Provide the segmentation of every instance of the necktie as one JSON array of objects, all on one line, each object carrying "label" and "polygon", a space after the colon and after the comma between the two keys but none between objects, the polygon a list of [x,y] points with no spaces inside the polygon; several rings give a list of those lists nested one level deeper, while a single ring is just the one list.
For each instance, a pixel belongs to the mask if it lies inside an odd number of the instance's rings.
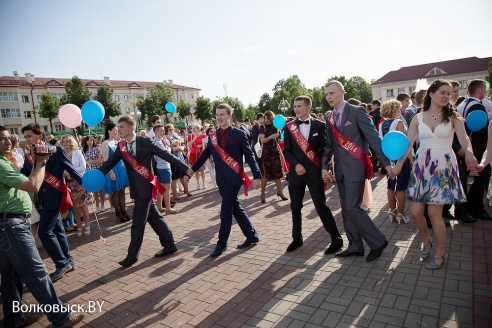
[{"label": "necktie", "polygon": [[341,120],[341,115],[338,111],[334,111],[335,115],[335,124],[338,130],[340,128]]},{"label": "necktie", "polygon": [[128,143],[128,150],[130,154],[134,157],[135,157],[134,144],[135,141],[132,141]]}]

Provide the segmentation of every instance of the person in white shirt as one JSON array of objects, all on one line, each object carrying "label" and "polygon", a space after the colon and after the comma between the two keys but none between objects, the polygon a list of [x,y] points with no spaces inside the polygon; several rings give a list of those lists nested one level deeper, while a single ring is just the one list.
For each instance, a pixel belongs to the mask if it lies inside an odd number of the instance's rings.
[{"label": "person in white shirt", "polygon": [[152,140],[154,140],[155,134],[153,128],[156,125],[161,125],[161,119],[159,115],[155,115],[151,117],[149,121],[151,126],[147,133],[147,137],[151,139]]}]

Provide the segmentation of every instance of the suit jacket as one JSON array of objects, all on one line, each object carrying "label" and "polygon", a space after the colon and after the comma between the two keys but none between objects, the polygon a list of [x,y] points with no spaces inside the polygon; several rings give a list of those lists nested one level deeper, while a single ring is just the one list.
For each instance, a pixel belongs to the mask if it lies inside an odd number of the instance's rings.
[{"label": "suit jacket", "polygon": [[[153,185],[145,179],[141,174],[135,171],[131,165],[126,161],[122,155],[121,150],[118,143],[116,150],[113,154],[99,169],[105,176],[121,159],[124,162],[127,172],[130,184],[130,194],[133,199],[136,199],[138,195],[141,198],[152,198]],[[178,158],[156,145],[151,139],[144,137],[136,136],[136,155],[135,159],[141,164],[152,171],[152,159],[154,155],[160,157],[184,172],[188,170],[188,166],[185,164]]]},{"label": "suit jacket", "polygon": [[378,127],[379,123],[381,120],[381,115],[380,113],[381,109],[380,107],[370,112],[369,115],[373,118],[373,122],[376,127]]},{"label": "suit jacket", "polygon": [[[231,126],[231,130],[228,139],[227,139],[225,152],[233,158],[244,168],[243,156],[244,156],[251,169],[254,179],[260,179],[262,176],[258,166],[256,162],[247,137],[245,132]],[[219,187],[226,185],[233,186],[238,186],[244,183],[241,177],[226,164],[215,149],[209,137],[209,141],[206,147],[195,163],[192,167],[192,171],[197,171],[205,162],[212,155],[215,164],[216,182]],[[221,131],[220,127],[217,132],[217,136]]]},{"label": "suit jacket", "polygon": [[[305,169],[307,173],[315,175],[321,179],[321,167],[319,168],[306,156],[295,140],[287,126],[284,129],[284,149],[283,153],[285,158],[291,167],[293,172],[295,172],[294,168],[297,164],[301,164]],[[323,156],[323,151],[326,145],[326,127],[324,123],[317,119],[312,119],[309,133],[308,142],[313,150],[320,156],[321,160]],[[296,121],[295,124],[299,127]]]},{"label": "suit jacket", "polygon": [[[64,176],[64,172],[67,171],[73,179],[74,179],[80,184],[82,184],[82,176],[80,175],[67,157],[65,150],[61,147],[57,145],[57,152],[51,155],[48,160],[46,166],[46,171],[55,176],[63,182],[65,181]],[[41,201],[42,207],[50,211],[56,211],[59,209],[62,198],[62,193],[47,183],[43,182],[40,189]],[[21,171],[24,175],[29,176],[32,170],[32,166],[28,160],[25,160]]]},{"label": "suit jacket", "polygon": [[[474,154],[478,161],[480,161],[487,147],[488,135],[488,123],[482,129],[473,132],[469,130],[467,125],[465,124],[466,131],[470,138]],[[483,111],[486,115],[488,114],[484,106],[479,103],[473,102],[471,105],[466,107],[466,116],[468,116],[471,112],[476,111]]]},{"label": "suit jacket", "polygon": [[[366,153],[368,153],[368,147],[371,147],[373,156],[375,155],[380,162],[385,166],[390,165],[390,160],[383,154],[381,146],[381,139],[364,108],[346,103],[344,109],[341,121],[340,133],[358,145]],[[330,165],[333,154],[335,158],[335,175],[337,182],[341,182],[343,176],[347,181],[354,182],[366,180],[366,170],[365,165],[339,145],[333,134],[328,122],[327,123],[327,143],[324,150],[323,163],[323,169],[330,169]]]}]

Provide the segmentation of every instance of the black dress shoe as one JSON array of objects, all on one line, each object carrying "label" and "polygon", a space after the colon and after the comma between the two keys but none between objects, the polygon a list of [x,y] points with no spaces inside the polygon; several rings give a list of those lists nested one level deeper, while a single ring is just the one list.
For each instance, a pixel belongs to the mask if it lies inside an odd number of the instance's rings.
[{"label": "black dress shoe", "polygon": [[163,257],[167,255],[173,254],[173,253],[177,252],[177,247],[174,245],[166,248],[164,248],[160,251],[154,254],[156,255],[153,256],[158,257]]},{"label": "black dress shoe", "polygon": [[467,213],[464,213],[460,216],[455,217],[465,223],[473,223],[477,221],[471,214]]},{"label": "black dress shoe", "polygon": [[216,247],[212,253],[210,253],[210,256],[213,257],[217,257],[221,255],[227,248],[228,247],[220,246],[216,246]]},{"label": "black dress shoe", "polygon": [[343,243],[331,243],[329,247],[326,249],[324,253],[325,255],[334,254],[339,251],[343,247]]},{"label": "black dress shoe", "polygon": [[127,257],[123,260],[122,260],[117,263],[124,267],[130,267],[137,262],[137,259],[135,259]]},{"label": "black dress shoe", "polygon": [[32,313],[27,313],[28,317],[27,318],[19,327],[28,327],[38,321],[43,317],[43,313],[37,312],[30,312]]},{"label": "black dress shoe", "polygon": [[368,255],[366,259],[367,262],[370,262],[380,257],[383,251],[388,245],[388,241],[385,241],[385,242],[381,247],[374,249],[371,250]]},{"label": "black dress shoe", "polygon": [[485,212],[481,212],[483,213],[479,213],[472,216],[478,219],[487,220],[492,220],[492,216],[489,214]]},{"label": "black dress shoe", "polygon": [[364,256],[364,251],[359,252],[355,252],[346,250],[335,254],[336,257],[342,257],[359,256]]},{"label": "black dress shoe", "polygon": [[288,246],[287,251],[287,252],[291,252],[295,250],[299,247],[303,245],[303,241],[294,241]]},{"label": "black dress shoe", "polygon": [[251,239],[247,238],[244,243],[237,245],[238,250],[239,249],[248,247],[252,245],[256,245],[259,241],[259,239]]}]

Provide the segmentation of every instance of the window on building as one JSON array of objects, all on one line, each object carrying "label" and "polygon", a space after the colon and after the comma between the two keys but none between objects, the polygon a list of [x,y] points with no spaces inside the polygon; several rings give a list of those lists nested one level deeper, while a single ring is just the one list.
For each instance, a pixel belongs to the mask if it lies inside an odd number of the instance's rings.
[{"label": "window on building", "polygon": [[186,100],[194,100],[194,94],[186,94]]},{"label": "window on building", "polygon": [[49,126],[45,125],[43,127],[44,132],[47,133],[48,133],[48,127]]},{"label": "window on building", "polygon": [[443,74],[443,71],[439,70],[441,69],[435,68],[429,72],[428,75],[430,76]]},{"label": "window on building", "polygon": [[32,118],[32,112],[30,111],[24,111],[24,118],[28,119]]},{"label": "window on building", "polygon": [[12,135],[13,134],[17,134],[18,136],[19,132],[19,129],[16,127],[12,128],[8,128],[9,133]]},{"label": "window on building", "polygon": [[126,114],[130,114],[130,109],[131,108],[127,107],[125,109]]},{"label": "window on building", "polygon": [[406,93],[405,92],[405,87],[399,87],[398,90],[398,94]]},{"label": "window on building", "polygon": [[29,100],[29,96],[27,95],[22,95],[22,101],[23,103],[27,103],[31,102]]},{"label": "window on building", "polygon": [[178,100],[182,100],[182,95],[178,95]]},{"label": "window on building", "polygon": [[464,80],[462,81],[458,81],[460,84],[460,89],[467,89],[468,85],[468,81]]},{"label": "window on building", "polygon": [[114,101],[119,102],[120,100],[120,99],[119,95],[114,95]]},{"label": "window on building", "polygon": [[57,99],[61,99],[65,94],[66,93],[50,93],[52,96],[53,97]]},{"label": "window on building", "polygon": [[18,94],[15,92],[0,92],[0,101],[7,102],[11,102],[20,100],[18,98]]},{"label": "window on building", "polygon": [[416,90],[416,86],[410,86],[409,89],[409,94],[410,94]]},{"label": "window on building", "polygon": [[394,95],[394,89],[387,89],[387,97],[393,97]]},{"label": "window on building", "polygon": [[140,98],[144,99],[144,94],[142,93],[134,93],[133,96],[132,95],[134,101]]},{"label": "window on building", "polygon": [[1,109],[1,117],[4,118],[21,118],[20,109]]},{"label": "window on building", "polygon": [[65,128],[65,126],[63,125],[55,125],[55,131],[58,132],[66,131]]},{"label": "window on building", "polygon": [[37,95],[37,102],[40,103],[41,103],[42,99],[42,95]]},{"label": "window on building", "polygon": [[127,101],[129,97],[128,95],[124,95],[123,98],[126,102]]}]

